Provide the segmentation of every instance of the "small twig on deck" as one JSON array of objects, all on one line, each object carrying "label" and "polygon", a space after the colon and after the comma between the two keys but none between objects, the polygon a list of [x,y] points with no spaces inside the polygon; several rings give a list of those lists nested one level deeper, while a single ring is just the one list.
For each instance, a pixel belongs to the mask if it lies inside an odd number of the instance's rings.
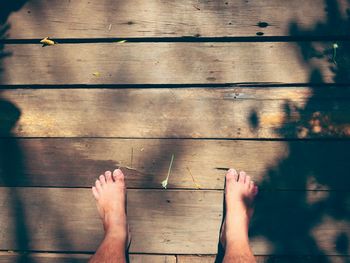
[{"label": "small twig on deck", "polygon": [[339,47],[337,43],[333,43],[333,55],[332,59],[334,64],[337,64],[336,60],[336,56],[338,47]]},{"label": "small twig on deck", "polygon": [[191,177],[194,184],[197,189],[200,189],[201,187],[195,180],[193,175],[192,174],[190,169],[188,168],[190,167],[186,167]]},{"label": "small twig on deck", "polygon": [[133,165],[133,146],[131,149],[131,156],[130,167],[134,166]]},{"label": "small twig on deck", "polygon": [[142,172],[138,170],[135,168],[127,166],[120,165],[119,168],[122,168],[134,171],[143,175],[151,176],[155,176],[153,174]]},{"label": "small twig on deck", "polygon": [[131,170],[138,171],[139,172],[137,169],[129,166],[121,166],[121,167]]},{"label": "small twig on deck", "polygon": [[169,167],[167,176],[165,180],[161,183],[164,189],[168,188],[167,187],[168,181],[170,174],[174,158],[174,154],[172,154],[172,155]]}]

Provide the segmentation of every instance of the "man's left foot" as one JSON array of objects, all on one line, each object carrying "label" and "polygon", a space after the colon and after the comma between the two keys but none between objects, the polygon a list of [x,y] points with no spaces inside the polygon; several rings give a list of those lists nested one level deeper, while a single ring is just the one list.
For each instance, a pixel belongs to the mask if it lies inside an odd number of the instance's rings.
[{"label": "man's left foot", "polygon": [[95,184],[92,188],[92,193],[96,200],[97,208],[100,216],[102,220],[106,235],[111,235],[121,240],[127,247],[128,235],[128,229],[126,213],[126,190],[124,178],[124,175],[120,169],[115,169],[112,175],[111,171],[107,171],[96,180]]}]

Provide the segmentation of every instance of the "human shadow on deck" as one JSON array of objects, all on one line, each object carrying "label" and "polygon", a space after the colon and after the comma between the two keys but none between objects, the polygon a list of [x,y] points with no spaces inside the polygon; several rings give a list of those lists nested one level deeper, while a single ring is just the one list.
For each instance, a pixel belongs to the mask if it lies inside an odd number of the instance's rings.
[{"label": "human shadow on deck", "polygon": [[[300,60],[310,72],[309,83],[318,83],[310,86],[312,94],[303,106],[287,100],[284,105],[285,124],[275,131],[283,137],[315,140],[286,141],[289,148],[289,156],[270,169],[259,184],[261,191],[256,202],[256,209],[251,228],[251,238],[264,242],[271,254],[280,255],[291,255],[296,254],[318,255],[317,262],[332,262],[328,255],[350,255],[348,230],[350,225],[349,187],[350,183],[349,140],[343,141],[335,139],[329,140],[321,140],[326,137],[340,138],[349,136],[350,113],[348,104],[349,96],[349,89],[343,85],[322,85],[325,81],[321,68],[316,67],[314,62],[321,59],[327,61],[334,75],[333,81],[337,84],[348,84],[350,79],[350,42],[337,42],[337,53],[334,58],[334,47],[332,42],[299,42],[296,47],[300,50]],[[325,0],[325,9],[327,20],[316,24],[313,29],[305,30],[296,23],[290,23],[290,35],[325,35],[329,32],[343,34],[349,31],[350,25],[350,18],[342,16],[339,1]],[[350,262],[350,257],[344,257],[342,262]],[[260,123],[252,123],[252,127],[256,127]],[[273,256],[267,262],[275,262]],[[259,116],[259,112],[255,112],[254,116]],[[349,9],[346,16],[350,15]]]},{"label": "human shadow on deck", "polygon": [[[14,104],[7,100],[0,97],[0,137],[1,135],[0,144],[0,177],[5,186],[7,184],[11,185],[14,177],[5,175],[21,174],[23,167],[21,160],[21,152],[17,145],[10,140],[2,139],[5,137],[12,137],[11,131],[20,117],[21,111]],[[29,242],[29,238],[27,228],[25,221],[25,212],[20,197],[15,188],[10,188],[11,200],[10,198],[9,208],[11,212],[16,214],[14,225],[16,226],[14,234],[13,232],[14,239],[18,246],[25,248],[27,248]],[[20,9],[26,1],[0,1],[0,39],[6,38],[6,34],[10,26],[6,21],[11,13]],[[12,55],[4,51],[4,45],[0,44],[0,59]],[[19,257],[17,262],[33,262],[24,254]],[[16,166],[12,167],[8,167],[8,157],[13,157],[16,162]],[[1,224],[3,228],[5,228],[6,221]],[[0,63],[0,71],[4,70]],[[0,229],[1,233],[4,229]]]},{"label": "human shadow on deck", "polygon": [[[3,205],[2,218],[8,218],[9,221],[0,222],[1,227],[0,231],[2,238],[0,250],[18,250],[19,254],[15,258],[16,262],[25,263],[33,263],[37,261],[28,254],[32,249],[34,242],[31,235],[36,230],[33,221],[29,223],[27,217],[31,207],[26,207],[27,201],[23,195],[24,191],[19,190],[18,186],[32,186],[31,182],[31,178],[26,171],[26,164],[25,155],[21,146],[12,131],[17,124],[20,118],[22,113],[20,108],[2,95],[3,91],[0,91],[0,186],[4,187],[1,192],[2,196],[7,200]],[[27,1],[26,0],[16,1],[0,1],[0,39],[6,39],[10,26],[7,21],[12,12],[15,12],[21,9]],[[59,218],[59,215],[49,206],[46,198],[43,195],[40,206],[47,211],[45,215]],[[69,246],[70,243],[64,228],[64,224],[57,226],[57,233],[62,237],[62,242]],[[3,44],[0,44],[0,59],[5,59],[13,54],[6,52]],[[0,68],[1,77],[7,72],[0,60]],[[77,259],[70,259],[69,262],[82,262]],[[0,259],[4,258],[6,262],[6,256],[1,255]]]}]

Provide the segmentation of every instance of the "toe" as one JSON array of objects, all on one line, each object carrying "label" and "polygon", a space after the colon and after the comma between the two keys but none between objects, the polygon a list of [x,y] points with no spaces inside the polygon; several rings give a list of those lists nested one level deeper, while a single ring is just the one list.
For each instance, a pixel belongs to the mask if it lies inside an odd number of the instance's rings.
[{"label": "toe", "polygon": [[92,192],[95,199],[98,200],[99,196],[98,192],[95,186],[92,187]]},{"label": "toe", "polygon": [[238,174],[236,170],[232,168],[230,168],[227,173],[226,176],[226,180],[231,181],[229,180],[233,180],[237,181],[238,177]]},{"label": "toe", "polygon": [[117,174],[119,173],[118,170],[120,169],[115,169],[113,172],[112,176],[115,182],[117,179]]},{"label": "toe", "polygon": [[106,182],[108,183],[112,183],[113,181],[112,177],[112,173],[110,171],[106,171],[105,174]]},{"label": "toe", "polygon": [[95,185],[96,188],[98,193],[100,193],[102,190],[102,188],[100,180],[96,180]]},{"label": "toe", "polygon": [[99,180],[102,186],[106,184],[105,176],[104,175],[100,175]]},{"label": "toe", "polygon": [[251,181],[251,177],[248,175],[246,175],[245,183],[249,186]]},{"label": "toe", "polygon": [[239,180],[238,181],[242,183],[244,183],[246,179],[246,173],[243,171],[242,170],[239,174]]},{"label": "toe", "polygon": [[117,181],[123,182],[124,180],[124,175],[120,169],[116,169],[115,171],[114,169],[113,176],[114,180]]}]

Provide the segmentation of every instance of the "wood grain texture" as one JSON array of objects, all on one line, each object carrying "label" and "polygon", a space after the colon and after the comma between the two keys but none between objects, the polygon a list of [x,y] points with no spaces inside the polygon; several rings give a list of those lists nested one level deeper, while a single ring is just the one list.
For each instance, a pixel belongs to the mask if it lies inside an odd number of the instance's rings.
[{"label": "wood grain texture", "polygon": [[[314,26],[318,25],[318,30],[310,34],[315,35],[347,35],[346,25],[348,3],[344,0],[328,3],[321,0],[301,1],[303,0],[291,1],[275,0],[270,2],[258,1],[198,1],[194,0],[188,1],[183,0],[174,2],[160,1],[125,0],[121,1],[105,0],[101,1],[93,0],[86,2],[67,1],[63,3],[58,0],[32,0],[10,16],[9,23],[11,27],[10,38],[40,38],[47,36],[58,38],[116,37],[170,37],[193,36],[256,36],[256,32],[262,32],[268,36],[283,36],[306,35],[308,30]],[[338,21],[337,28],[326,24],[333,21]],[[268,22],[267,26],[258,27],[259,22]]]},{"label": "wood grain texture", "polygon": [[44,89],[34,90],[30,89],[6,90],[1,92],[4,124],[1,132],[6,135],[11,127],[14,136],[33,137],[85,137],[190,138],[348,138],[350,134],[350,109],[348,87],[334,88],[324,87],[314,88],[238,88],[216,89],[207,88],[195,89],[81,89],[77,90],[53,89]]},{"label": "wood grain texture", "polygon": [[203,83],[240,83],[245,82],[292,83],[350,83],[345,62],[347,44],[338,43],[339,47],[338,51],[344,59],[339,56],[338,67],[344,71],[342,75],[335,78],[337,70],[332,60],[332,42],[318,42],[305,44],[304,42],[281,42],[215,43],[211,42],[203,43],[127,43],[71,44],[60,44],[43,48],[40,44],[17,45],[13,44],[6,45],[4,51],[7,55],[2,60],[2,71],[0,77],[0,84],[164,84]]},{"label": "wood grain texture", "polygon": [[[24,262],[47,263],[85,263],[92,256],[89,254],[79,254],[57,253],[27,253],[5,252],[0,252],[0,263],[7,263],[20,262],[21,259],[23,263]],[[150,255],[134,254],[130,254],[129,258],[131,262],[142,263],[176,263],[176,257],[169,255]]]},{"label": "wood grain texture", "polygon": [[[0,188],[0,238],[1,250],[77,251],[84,252],[93,252],[97,247],[103,235],[102,227],[89,189],[39,188]],[[274,191],[270,192],[262,191],[256,203],[256,212],[251,229],[251,242],[255,255],[346,255],[350,244],[342,242],[350,233],[350,226],[347,220],[350,208],[348,192],[313,191],[309,192],[297,191]],[[128,190],[128,215],[133,237],[130,250],[134,253],[189,254],[216,254],[219,230],[222,217],[222,209],[223,195],[222,191],[180,191]],[[302,217],[290,217],[301,213]]]},{"label": "wood grain texture", "polygon": [[[349,260],[349,257],[335,256],[318,256],[320,257],[314,256],[255,256],[256,262],[259,263],[295,263],[293,262],[304,263],[324,262],[341,263],[346,262],[346,260]],[[178,263],[214,263],[215,259],[215,255],[194,256],[180,255],[177,257]]]},{"label": "wood grain texture", "polygon": [[[254,181],[265,189],[334,190],[349,190],[348,175],[350,168],[348,157],[349,141],[262,141],[218,140],[124,139],[82,139],[78,138],[72,139],[15,139],[0,139],[0,186],[26,186],[89,187],[94,182],[95,178],[106,170],[112,170],[120,166],[127,178],[127,187],[132,188],[161,188],[161,182],[165,179],[169,166],[171,155],[175,155],[168,187],[173,188],[197,188],[190,175],[203,189],[223,189],[225,171],[216,168],[223,168],[234,167],[239,170],[243,170],[252,176]],[[337,172],[337,181],[328,175]]]}]

